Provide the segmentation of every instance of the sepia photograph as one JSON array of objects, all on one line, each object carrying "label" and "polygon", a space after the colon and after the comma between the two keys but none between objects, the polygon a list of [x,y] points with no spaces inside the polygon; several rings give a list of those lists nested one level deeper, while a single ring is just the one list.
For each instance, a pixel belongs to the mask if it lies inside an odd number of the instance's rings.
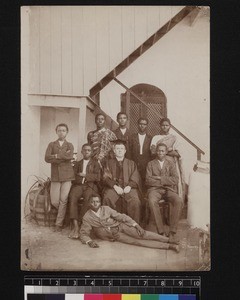
[{"label": "sepia photograph", "polygon": [[207,271],[211,270],[210,195],[210,7],[206,6],[21,6],[21,270],[28,271]]}]

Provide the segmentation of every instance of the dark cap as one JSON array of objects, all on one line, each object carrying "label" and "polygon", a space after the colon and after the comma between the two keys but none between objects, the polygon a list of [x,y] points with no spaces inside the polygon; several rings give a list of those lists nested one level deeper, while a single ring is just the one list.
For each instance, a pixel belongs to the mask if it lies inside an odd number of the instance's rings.
[{"label": "dark cap", "polygon": [[116,145],[123,144],[125,147],[126,145],[126,141],[120,139],[116,139],[116,140],[110,142],[114,144],[112,145]]}]

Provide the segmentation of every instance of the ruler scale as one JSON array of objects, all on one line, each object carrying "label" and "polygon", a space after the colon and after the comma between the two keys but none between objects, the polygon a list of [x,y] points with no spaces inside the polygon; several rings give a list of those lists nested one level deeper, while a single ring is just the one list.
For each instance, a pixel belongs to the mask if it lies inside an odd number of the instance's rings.
[{"label": "ruler scale", "polygon": [[53,277],[47,277],[27,276],[24,278],[25,292],[25,300],[110,300],[164,300],[200,300],[201,280],[200,276],[178,276],[174,277],[170,276],[133,276],[129,277],[125,276],[85,276],[73,277],[69,276]]}]

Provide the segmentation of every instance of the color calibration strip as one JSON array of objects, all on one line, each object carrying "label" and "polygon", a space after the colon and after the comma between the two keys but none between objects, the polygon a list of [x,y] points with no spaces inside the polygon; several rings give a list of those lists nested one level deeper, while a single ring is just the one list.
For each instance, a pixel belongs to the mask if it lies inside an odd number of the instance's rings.
[{"label": "color calibration strip", "polygon": [[135,295],[125,294],[87,294],[50,294],[46,295],[40,294],[28,294],[27,296],[27,300],[196,300],[196,295],[178,295],[174,294],[168,295],[167,294],[163,295],[150,294],[146,295],[146,294],[142,295],[134,294]]},{"label": "color calibration strip", "polygon": [[123,276],[119,277],[94,276],[94,277],[87,276],[83,277],[63,277],[59,278],[45,277],[40,277],[34,276],[30,277],[26,276],[24,279],[25,287],[25,300],[149,300],[200,300],[201,278],[198,276],[181,276],[172,277],[170,276],[157,277],[159,276],[146,276],[138,277],[132,276],[131,278]]}]

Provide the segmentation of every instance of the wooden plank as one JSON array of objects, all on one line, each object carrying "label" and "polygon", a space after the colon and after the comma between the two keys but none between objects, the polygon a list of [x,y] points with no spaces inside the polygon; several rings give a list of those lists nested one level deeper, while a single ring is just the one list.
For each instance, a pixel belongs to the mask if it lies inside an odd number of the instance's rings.
[{"label": "wooden plank", "polygon": [[147,38],[147,11],[146,7],[140,6],[138,7],[134,7],[135,15],[135,49],[141,45]]},{"label": "wooden plank", "polygon": [[194,26],[196,23],[196,22],[200,15],[201,9],[199,6],[198,8],[197,8],[189,15],[190,21],[189,20],[190,26]]},{"label": "wooden plank", "polygon": [[115,67],[122,61],[123,57],[123,53],[122,32],[122,8],[120,7],[109,7],[109,29],[110,49],[110,69],[112,69]]},{"label": "wooden plank", "polygon": [[109,50],[109,36],[108,32],[109,28],[109,20],[108,22],[109,8],[107,7],[96,7],[96,26],[97,34],[96,38],[97,38],[96,44],[97,50],[97,81],[99,80],[110,71]]},{"label": "wooden plank", "polygon": [[149,6],[146,8],[147,12],[147,37],[149,37],[153,34],[160,28],[159,23],[159,16],[158,7],[156,6]]},{"label": "wooden plank", "polygon": [[188,6],[183,9],[176,15],[162,26],[155,34],[149,37],[146,41],[130,54],[127,58],[122,61],[118,65],[96,84],[90,89],[90,93],[91,97],[92,97],[97,94],[109,83],[114,79],[132,63],[142,54],[146,51],[166,34],[175,26],[188,15],[190,12],[196,8],[193,6]]},{"label": "wooden plank", "polygon": [[49,29],[50,27],[50,6],[41,6],[40,9],[40,46],[39,44],[40,50],[40,92],[43,93],[50,93],[51,91],[51,33]]},{"label": "wooden plank", "polygon": [[160,26],[158,27],[161,27],[171,19],[171,15],[172,11],[171,10],[171,6],[159,6],[159,24]]},{"label": "wooden plank", "polygon": [[61,25],[62,31],[62,94],[65,95],[72,95],[72,41],[71,24],[72,20],[71,19],[71,7],[65,6],[66,7],[61,7],[62,13],[62,27]]},{"label": "wooden plank", "polygon": [[61,49],[62,51],[61,42],[61,8],[57,6],[52,6],[50,7],[51,17],[51,28],[50,26],[51,34],[51,93],[54,94],[61,94],[61,83],[62,77],[61,79],[62,72],[61,74],[62,65],[61,54],[62,56]]},{"label": "wooden plank", "polygon": [[123,35],[122,33],[123,39],[123,58],[126,58],[133,50],[134,52],[134,7],[132,6],[123,6],[122,9],[122,27]]},{"label": "wooden plank", "polygon": [[96,26],[95,9],[94,7],[90,7],[84,6],[83,9],[83,25],[84,55],[84,61],[83,59],[84,65],[84,94],[87,95],[89,94],[89,90],[96,82]]},{"label": "wooden plank", "polygon": [[83,72],[83,42],[84,44],[83,37],[83,8],[78,6],[73,6],[72,9],[72,62],[73,60],[72,69],[72,81],[73,95],[83,95],[83,87],[84,83]]},{"label": "wooden plank", "polygon": [[30,71],[29,78],[30,82],[29,84],[29,88],[30,92],[39,93],[40,91],[40,63],[39,59],[40,55],[40,38],[39,33],[40,35],[40,8],[37,6],[33,6],[30,8],[29,19],[29,27],[30,25],[29,40],[30,43],[29,48],[29,73]]}]

